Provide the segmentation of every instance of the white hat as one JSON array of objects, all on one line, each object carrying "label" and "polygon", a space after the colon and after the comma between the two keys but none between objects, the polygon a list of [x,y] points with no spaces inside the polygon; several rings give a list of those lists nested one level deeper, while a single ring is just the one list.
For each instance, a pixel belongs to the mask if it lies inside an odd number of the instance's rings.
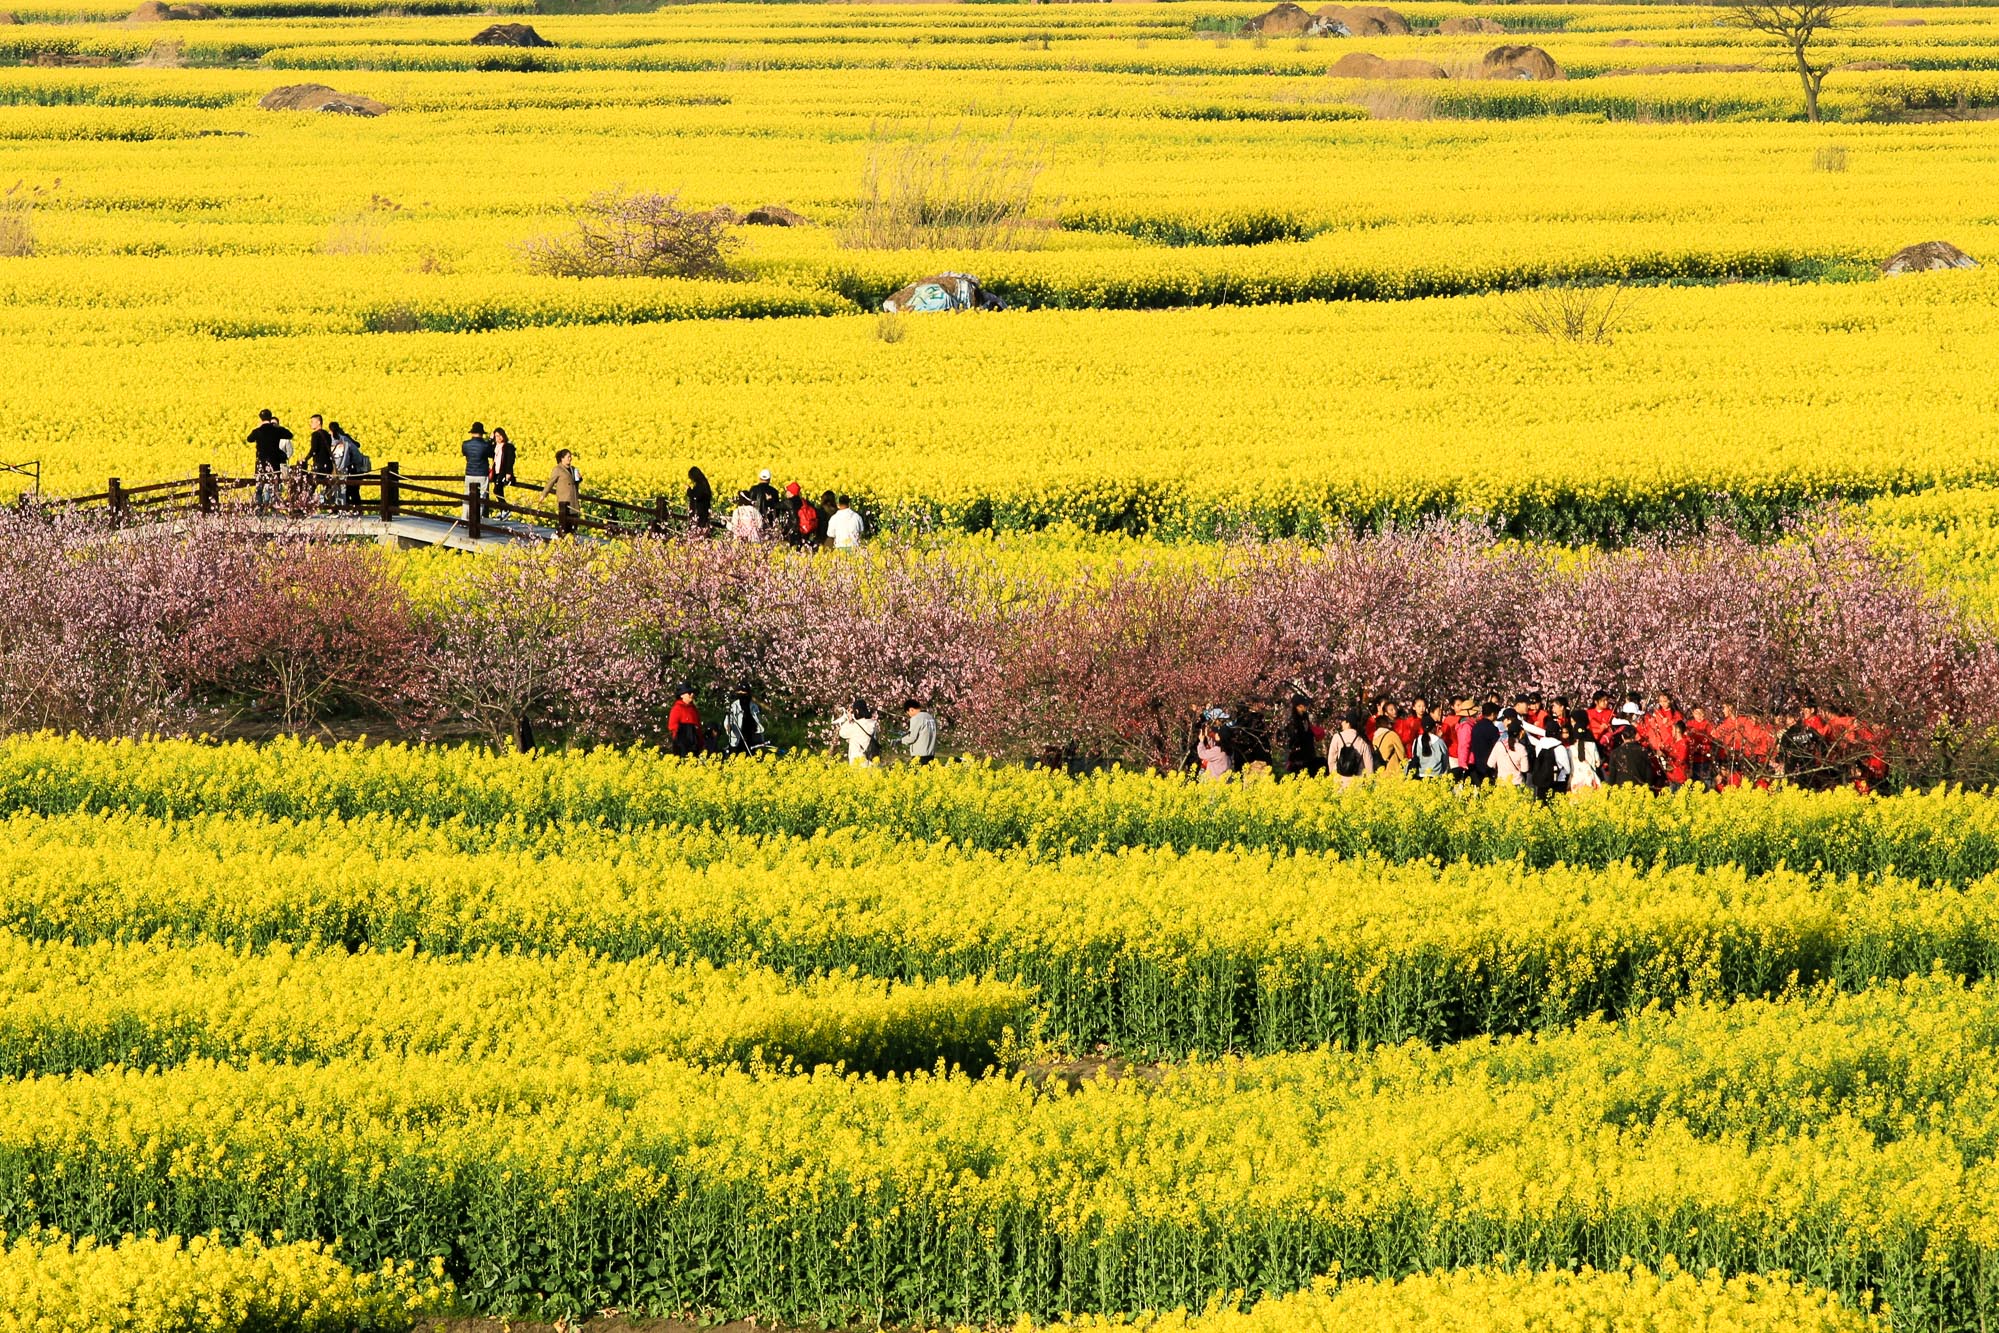
[{"label": "white hat", "polygon": [[1619,710],[1622,714],[1633,717],[1637,717],[1642,716],[1642,709],[1638,704],[1627,701]]},{"label": "white hat", "polygon": [[773,476],[769,469],[762,469],[759,474],[760,480],[764,482],[769,482]]}]

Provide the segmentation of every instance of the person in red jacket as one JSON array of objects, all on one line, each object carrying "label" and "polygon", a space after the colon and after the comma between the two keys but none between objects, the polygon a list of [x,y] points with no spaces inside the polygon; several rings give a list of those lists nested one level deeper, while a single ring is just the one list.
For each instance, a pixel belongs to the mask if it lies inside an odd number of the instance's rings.
[{"label": "person in red jacket", "polygon": [[1662,745],[1658,747],[1659,762],[1667,783],[1675,790],[1684,787],[1691,778],[1690,757],[1690,747],[1685,724],[1676,721],[1671,723]]},{"label": "person in red jacket", "polygon": [[1725,785],[1739,785],[1746,775],[1762,771],[1769,759],[1774,738],[1769,728],[1756,718],[1738,712],[1732,704],[1722,704],[1722,720],[1715,725],[1713,740],[1718,768]]},{"label": "person in red jacket", "polygon": [[669,750],[675,755],[693,755],[703,750],[701,718],[695,702],[695,692],[691,686],[683,685],[669,714],[668,725]]},{"label": "person in red jacket", "polygon": [[1715,785],[1717,772],[1714,757],[1713,725],[1708,718],[1704,707],[1695,706],[1684,727],[1691,779],[1711,786]]},{"label": "person in red jacket", "polygon": [[1426,698],[1419,695],[1412,702],[1411,707],[1397,716],[1394,722],[1394,729],[1406,750],[1414,744],[1416,737],[1422,733],[1424,725],[1430,714]]},{"label": "person in red jacket", "polygon": [[1599,690],[1593,696],[1585,715],[1586,724],[1600,747],[1607,750],[1610,744],[1610,733],[1616,713],[1611,704],[1611,697],[1607,692]]}]

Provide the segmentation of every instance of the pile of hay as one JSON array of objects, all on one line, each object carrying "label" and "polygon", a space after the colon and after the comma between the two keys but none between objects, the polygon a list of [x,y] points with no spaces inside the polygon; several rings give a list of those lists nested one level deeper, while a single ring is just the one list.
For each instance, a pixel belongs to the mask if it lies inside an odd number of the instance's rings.
[{"label": "pile of hay", "polygon": [[489,26],[469,40],[472,45],[546,48],[555,45],[539,35],[533,27],[518,23],[502,23]]},{"label": "pile of hay", "polygon": [[1327,71],[1330,77],[1380,80],[1391,79],[1440,79],[1448,77],[1447,72],[1441,67],[1430,62],[1413,59],[1387,60],[1367,52],[1354,52],[1344,56]]},{"label": "pile of hay", "polygon": [[1245,25],[1245,30],[1271,36],[1288,36],[1305,35],[1314,30],[1312,16],[1300,6],[1287,0],[1268,11],[1248,21]]},{"label": "pile of hay", "polygon": [[1898,251],[1881,265],[1881,271],[1886,275],[1897,275],[1913,273],[1976,268],[1978,263],[1955,245],[1940,241],[1930,241],[1906,247]]},{"label": "pile of hay", "polygon": [[1507,30],[1495,20],[1482,16],[1461,15],[1445,19],[1438,28],[1439,35],[1503,35]]},{"label": "pile of hay", "polygon": [[1332,31],[1335,27],[1343,29],[1349,36],[1406,36],[1411,34],[1411,26],[1403,15],[1384,6],[1363,4],[1357,5],[1326,4],[1316,11],[1314,17],[1324,31]]},{"label": "pile of hay", "polygon": [[266,111],[299,111],[372,117],[386,113],[390,109],[384,104],[365,96],[342,93],[319,83],[276,87],[260,99],[259,106]]},{"label": "pile of hay", "polygon": [[1479,73],[1482,78],[1522,80],[1559,80],[1565,78],[1564,72],[1549,54],[1539,47],[1522,45],[1509,45],[1494,48],[1484,56]]},{"label": "pile of hay", "polygon": [[157,0],[146,0],[128,16],[128,22],[137,23],[210,20],[217,17],[216,12],[206,5],[195,3],[167,5]]},{"label": "pile of hay", "polygon": [[744,225],[761,226],[794,227],[811,226],[810,221],[801,214],[783,205],[767,204],[747,213],[741,220]]}]

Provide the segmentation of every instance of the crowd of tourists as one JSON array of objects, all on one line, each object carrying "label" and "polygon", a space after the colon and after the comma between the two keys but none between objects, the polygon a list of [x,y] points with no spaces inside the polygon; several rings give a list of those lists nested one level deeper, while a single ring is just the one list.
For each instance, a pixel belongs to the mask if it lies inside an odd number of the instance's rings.
[{"label": "crowd of tourists", "polygon": [[1847,785],[1864,793],[1876,791],[1889,773],[1879,734],[1863,720],[1808,701],[1758,717],[1725,703],[1713,712],[1700,704],[1684,710],[1672,693],[1661,691],[1648,701],[1635,691],[1620,701],[1600,690],[1579,710],[1565,697],[1525,691],[1506,701],[1499,693],[1459,698],[1433,708],[1427,699],[1377,697],[1371,704],[1322,721],[1307,698],[1294,697],[1279,718],[1260,705],[1201,709],[1191,721],[1184,768],[1205,781],[1259,774],[1330,778],[1346,785],[1377,776],[1528,787],[1541,798],[1611,785],[1641,785],[1657,790],[1784,783],[1818,790]]},{"label": "crowd of tourists", "polygon": [[[729,693],[718,730],[705,721],[695,687],[682,684],[669,714],[666,739],[669,752],[684,756],[711,754],[751,758],[777,755],[779,749],[766,726],[763,712],[752,688],[742,684]],[[939,722],[931,707],[912,697],[902,703],[903,725],[900,735],[890,735],[887,723],[865,699],[857,699],[835,716],[827,735],[828,750],[857,766],[880,766],[891,747],[902,752],[902,757],[919,765],[933,762],[938,752]]]},{"label": "crowd of tourists", "polygon": [[[867,528],[850,497],[825,489],[815,500],[797,480],[778,488],[769,469],[761,470],[757,482],[739,491],[725,513],[717,515],[714,490],[700,467],[689,467],[684,497],[686,523],[698,535],[725,535],[743,541],[779,541],[797,548],[858,549]],[[359,507],[359,478],[373,470],[373,462],[341,424],[314,413],[308,420],[307,444],[301,456],[294,432],[266,408],[246,439],[254,448],[257,504],[267,510],[286,499],[311,501],[331,507]],[[508,489],[517,484],[518,451],[505,429],[474,421],[461,445],[467,501],[462,517],[471,520],[471,495],[486,503],[507,504]],[[535,497],[537,504],[553,501],[560,515],[572,521],[581,515],[583,477],[572,449],[557,449],[550,475]]]}]

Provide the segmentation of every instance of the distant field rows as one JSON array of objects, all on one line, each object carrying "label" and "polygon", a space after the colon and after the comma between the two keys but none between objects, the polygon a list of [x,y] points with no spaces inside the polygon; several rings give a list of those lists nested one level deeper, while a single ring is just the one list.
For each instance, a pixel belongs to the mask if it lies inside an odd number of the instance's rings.
[{"label": "distant field rows", "polygon": [[[1200,31],[1256,12],[1230,6],[675,8],[646,16],[532,16],[557,47],[527,52],[466,46],[478,16],[245,19],[147,25],[32,22],[0,30],[0,56],[147,55],[226,68],[0,68],[0,184],[20,181],[34,256],[0,259],[0,356],[27,370],[0,383],[6,461],[36,462],[55,493],[247,465],[241,439],[257,407],[339,418],[376,460],[447,469],[472,418],[507,426],[536,474],[557,446],[577,448],[593,490],[675,496],[695,463],[727,493],[762,466],[857,495],[881,519],[1018,530],[1056,522],[1208,538],[1242,528],[1309,533],[1449,511],[1560,539],[1737,515],[1759,524],[1825,498],[1999,481],[1989,405],[1955,390],[1981,378],[1993,301],[1976,274],[1862,283],[1894,249],[1931,238],[1998,255],[1999,225],[1985,199],[1999,149],[1982,123],[1802,125],[1778,56],[1684,7],[1511,6],[1497,12],[1573,68],[1561,83],[1450,79],[1389,88],[1323,77],[1324,65],[1353,48],[1474,61],[1493,36],[1253,41]],[[546,278],[525,271],[519,243],[563,226],[563,205],[617,184],[676,192],[688,206],[789,204],[818,226],[741,229],[740,281]],[[855,249],[846,231],[870,155],[956,137],[1040,162],[1034,226],[1004,249]],[[1999,100],[1999,28],[1982,10],[1895,10],[1841,33],[1839,55],[1913,66],[1833,75],[1827,105],[1845,119]],[[1519,333],[1517,286],[1637,282],[1605,346],[1578,348]],[[863,314],[903,283],[946,269],[972,272],[1020,308],[997,320],[918,321],[892,346]],[[307,77],[388,103],[380,120],[261,112],[257,97]],[[1638,74],[1692,63],[1754,63],[1754,71]],[[1425,31],[1462,8],[1424,3],[1409,12]]]}]

